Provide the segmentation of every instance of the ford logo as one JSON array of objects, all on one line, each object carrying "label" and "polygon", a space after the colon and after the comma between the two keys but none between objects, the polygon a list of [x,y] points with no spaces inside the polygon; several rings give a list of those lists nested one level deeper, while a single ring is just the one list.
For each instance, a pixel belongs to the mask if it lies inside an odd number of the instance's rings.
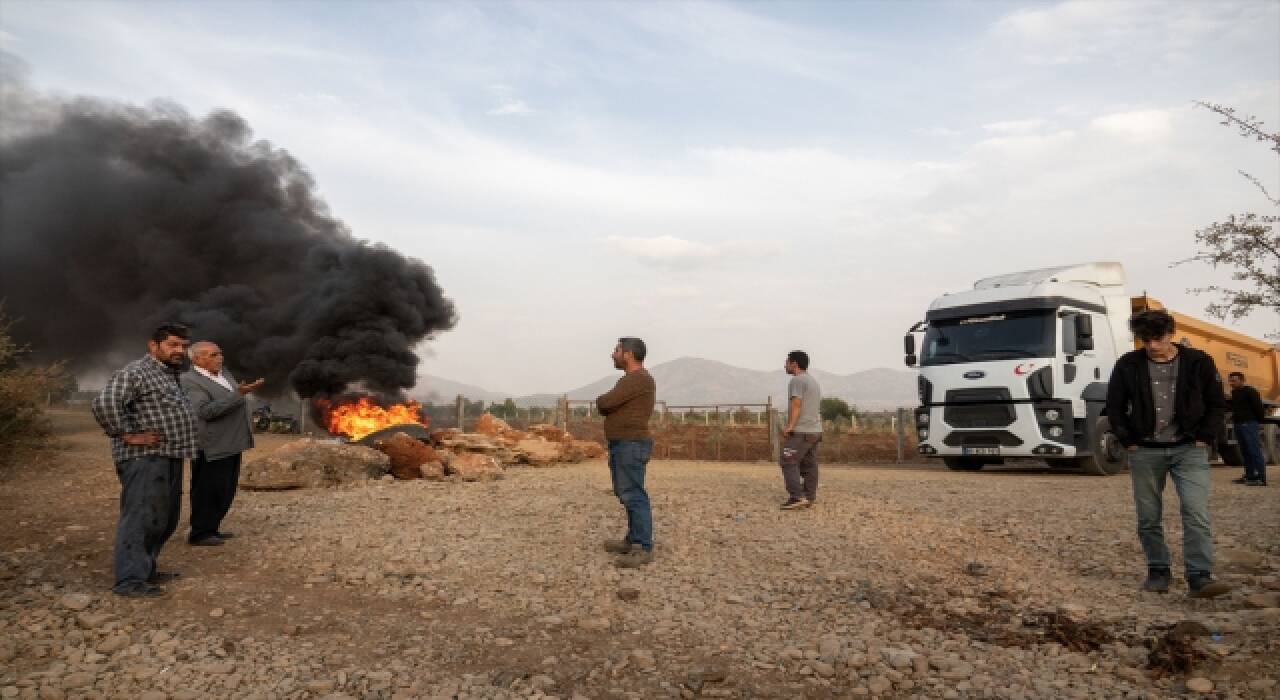
[{"label": "ford logo", "polygon": [[986,375],[985,371],[976,370],[964,373],[963,376],[966,379],[980,379],[985,377]]}]

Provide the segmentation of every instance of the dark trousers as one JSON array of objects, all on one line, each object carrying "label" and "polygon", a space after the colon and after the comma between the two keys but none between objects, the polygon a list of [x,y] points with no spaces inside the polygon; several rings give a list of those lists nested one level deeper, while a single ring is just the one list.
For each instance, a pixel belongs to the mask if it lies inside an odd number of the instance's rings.
[{"label": "dark trousers", "polygon": [[781,448],[780,463],[786,489],[790,499],[805,498],[810,501],[816,501],[819,472],[817,460],[818,446],[821,440],[821,433],[794,433],[785,439]]},{"label": "dark trousers", "polygon": [[191,517],[189,541],[194,542],[217,534],[222,521],[230,510],[235,496],[240,472],[241,458],[240,454],[208,461],[202,452],[192,462],[192,474],[190,494]]},{"label": "dark trousers", "polygon": [[649,439],[637,440],[608,440],[610,471],[614,493],[626,510],[628,525],[626,541],[639,545],[645,550],[652,550],[652,516],[650,502],[644,483],[647,465],[652,451],[653,441]]},{"label": "dark trousers", "polygon": [[114,557],[115,589],[120,590],[145,582],[156,574],[156,561],[164,544],[176,530],[180,517],[183,459],[160,456],[148,456],[127,460],[116,465],[117,474],[121,483],[120,514],[115,540]]},{"label": "dark trousers", "polygon": [[1244,465],[1244,478],[1251,480],[1266,481],[1266,459],[1262,451],[1260,428],[1259,422],[1251,422],[1234,423],[1234,432],[1240,448]]}]

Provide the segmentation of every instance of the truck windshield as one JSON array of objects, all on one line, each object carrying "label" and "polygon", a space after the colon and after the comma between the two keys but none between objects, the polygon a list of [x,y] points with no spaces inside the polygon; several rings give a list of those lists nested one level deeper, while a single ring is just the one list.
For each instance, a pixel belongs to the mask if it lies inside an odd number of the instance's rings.
[{"label": "truck windshield", "polygon": [[921,362],[924,366],[1018,358],[1051,357],[1054,353],[1054,315],[1051,310],[1008,312],[968,318],[931,321],[925,334]]}]

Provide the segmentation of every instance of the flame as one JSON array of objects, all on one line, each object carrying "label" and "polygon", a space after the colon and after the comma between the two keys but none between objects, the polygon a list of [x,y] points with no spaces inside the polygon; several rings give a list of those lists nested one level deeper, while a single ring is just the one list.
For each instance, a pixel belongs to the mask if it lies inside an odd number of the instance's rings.
[{"label": "flame", "polygon": [[415,423],[427,426],[429,421],[421,414],[420,403],[411,400],[405,403],[392,405],[384,407],[372,401],[367,397],[361,397],[355,402],[342,404],[329,409],[325,419],[326,427],[330,433],[344,436],[352,440],[358,440],[374,432],[391,426]]}]

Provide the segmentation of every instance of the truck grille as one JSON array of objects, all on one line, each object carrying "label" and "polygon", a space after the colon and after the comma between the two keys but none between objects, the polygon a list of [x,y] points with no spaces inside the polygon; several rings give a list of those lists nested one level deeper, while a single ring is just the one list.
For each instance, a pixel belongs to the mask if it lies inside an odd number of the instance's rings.
[{"label": "truck grille", "polygon": [[995,428],[1009,426],[1015,421],[1016,415],[1010,392],[1002,387],[989,389],[972,389],[952,390],[946,391],[943,419],[952,428]]}]

